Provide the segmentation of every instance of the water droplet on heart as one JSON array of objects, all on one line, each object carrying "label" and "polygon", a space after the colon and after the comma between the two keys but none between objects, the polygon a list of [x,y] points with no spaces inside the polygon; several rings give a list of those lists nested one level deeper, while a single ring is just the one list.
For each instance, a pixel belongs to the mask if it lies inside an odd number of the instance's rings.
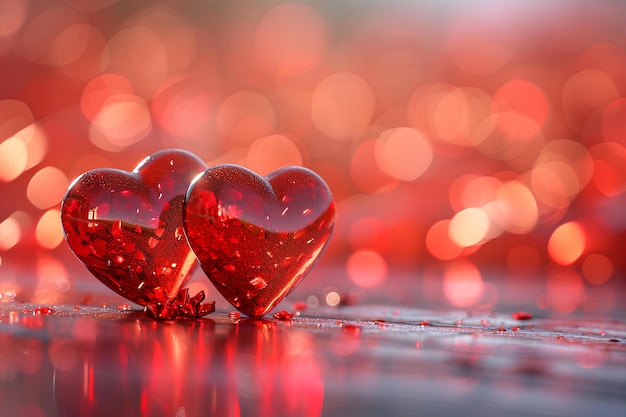
[{"label": "water droplet on heart", "polygon": [[305,216],[311,213],[312,210],[309,208],[307,208],[303,210],[302,213]]},{"label": "water droplet on heart", "polygon": [[120,255],[116,255],[114,258],[115,262],[119,264],[122,264],[125,260],[125,258],[124,257]]},{"label": "water droplet on heart", "polygon": [[251,280],[250,279],[250,283],[256,290],[260,290],[266,288],[268,284],[267,283],[262,277],[256,277]]}]

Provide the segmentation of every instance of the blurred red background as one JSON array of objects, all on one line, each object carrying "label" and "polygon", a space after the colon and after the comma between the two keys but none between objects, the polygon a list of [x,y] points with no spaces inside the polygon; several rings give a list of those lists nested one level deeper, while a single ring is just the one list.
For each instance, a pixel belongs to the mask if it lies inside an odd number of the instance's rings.
[{"label": "blurred red background", "polygon": [[[326,254],[306,282],[304,297],[309,304],[335,305],[356,296],[407,304],[441,303],[461,308],[490,308],[506,302],[559,313],[582,311],[601,314],[623,309],[626,182],[626,3],[611,1],[354,1],[312,2],[51,0],[13,0],[0,3],[0,296],[51,303],[64,302],[82,291],[81,284],[93,280],[64,245],[58,206],[70,182],[82,172],[102,166],[130,170],[145,156],[163,148],[189,149],[210,164],[237,162],[263,175],[283,165],[303,165],[318,172],[333,190],[339,213],[334,238]],[[205,279],[192,283],[214,295]]]}]

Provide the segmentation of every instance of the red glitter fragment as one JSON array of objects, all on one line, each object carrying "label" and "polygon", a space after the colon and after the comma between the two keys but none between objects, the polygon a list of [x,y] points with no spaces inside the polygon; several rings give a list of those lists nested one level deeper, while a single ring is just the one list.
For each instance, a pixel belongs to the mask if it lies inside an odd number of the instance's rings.
[{"label": "red glitter fragment", "polygon": [[421,321],[420,324],[422,326],[431,326],[431,323],[427,321]]},{"label": "red glitter fragment", "polygon": [[[299,167],[282,168],[263,178],[245,168],[234,165],[221,165],[208,169],[191,184],[184,207],[184,221],[188,240],[206,274],[221,294],[238,310],[251,317],[262,317],[278,304],[306,275],[324,250],[333,230],[335,215],[335,207],[331,192],[323,180],[312,171]],[[307,216],[301,214],[308,209]]]},{"label": "red glitter fragment", "polygon": [[512,315],[513,319],[518,320],[528,320],[532,319],[532,314],[528,312],[524,311],[517,311],[519,312],[514,312]]},{"label": "red glitter fragment", "polygon": [[188,288],[184,288],[180,290],[176,297],[172,298],[167,297],[161,288],[157,288],[155,291],[156,298],[151,302],[145,306],[145,311],[148,316],[157,319],[169,320],[179,318],[199,318],[209,314],[215,311],[215,302],[202,303],[206,296],[203,291],[198,292],[195,296],[190,297]]},{"label": "red glitter fragment", "polygon": [[274,318],[278,319],[279,320],[290,320],[293,318],[293,314],[284,310],[283,310],[274,314]]},{"label": "red glitter fragment", "polygon": [[361,328],[360,326],[352,324],[343,324],[342,326],[342,330],[345,332],[352,334],[360,334]]},{"label": "red glitter fragment", "polygon": [[54,310],[48,307],[38,307],[34,309],[33,312],[36,315],[44,315],[53,314],[54,312]]},{"label": "red glitter fragment", "polygon": [[517,331],[519,330],[519,326],[514,326],[510,329],[513,331]]},{"label": "red glitter fragment", "polygon": [[192,179],[206,168],[205,164],[193,154],[180,150],[165,150],[147,157],[132,173],[115,169],[97,169],[85,173],[74,181],[64,197],[61,210],[61,218],[68,245],[77,257],[94,276],[115,292],[136,303],[145,306],[162,297],[155,294],[155,288],[163,288],[166,298],[175,297],[188,278],[195,264],[193,254],[184,239],[180,239],[180,229],[183,225],[182,212],[184,196]]}]

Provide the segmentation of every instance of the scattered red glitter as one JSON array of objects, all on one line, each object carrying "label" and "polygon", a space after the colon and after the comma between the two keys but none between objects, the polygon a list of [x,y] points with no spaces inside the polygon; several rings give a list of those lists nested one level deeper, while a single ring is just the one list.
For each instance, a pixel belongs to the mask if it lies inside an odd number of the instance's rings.
[{"label": "scattered red glitter", "polygon": [[44,315],[53,314],[54,312],[54,310],[50,308],[46,307],[38,307],[33,310],[33,313],[36,315]]},{"label": "scattered red glitter", "polygon": [[513,331],[517,331],[519,330],[519,326],[514,326],[510,329]]},{"label": "scattered red glitter", "polygon": [[318,175],[307,169],[299,167],[290,167],[277,170],[263,178],[245,168],[234,165],[222,165],[208,169],[192,183],[185,202],[184,218],[187,237],[205,273],[224,297],[238,310],[251,317],[261,317],[279,303],[304,277],[324,250],[333,230],[335,217],[335,205],[329,188]]},{"label": "scattered red glitter", "polygon": [[284,310],[283,310],[274,314],[274,318],[278,319],[279,320],[290,320],[293,318],[293,314]]},{"label": "scattered red glitter", "polygon": [[198,318],[209,314],[215,311],[215,302],[202,303],[206,296],[203,291],[198,292],[195,296],[190,297],[188,288],[181,289],[175,298],[171,298],[167,297],[165,291],[159,288],[155,288],[155,298],[145,306],[145,311],[151,318],[168,320],[181,317]]},{"label": "scattered red glitter", "polygon": [[431,326],[431,323],[427,321],[421,321],[420,324],[422,326]]},{"label": "scattered red glitter", "polygon": [[[194,256],[184,237],[182,214],[184,195],[192,179],[206,168],[205,164],[193,154],[180,150],[164,150],[150,156],[138,165],[132,173],[114,169],[97,169],[85,173],[73,182],[64,199],[61,210],[62,222],[69,247],[88,270],[109,288],[133,302],[145,306],[152,304],[151,311],[160,312],[169,299],[176,298],[180,288],[186,282],[195,263]],[[165,293],[164,297],[155,293],[157,288]]]},{"label": "scattered red glitter", "polygon": [[519,311],[512,314],[513,319],[518,320],[528,320],[532,319],[532,314],[524,311]]}]

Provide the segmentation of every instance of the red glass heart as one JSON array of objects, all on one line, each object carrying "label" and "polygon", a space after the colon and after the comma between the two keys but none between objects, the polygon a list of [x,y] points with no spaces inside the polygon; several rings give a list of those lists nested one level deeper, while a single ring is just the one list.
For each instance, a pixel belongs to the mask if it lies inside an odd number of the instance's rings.
[{"label": "red glass heart", "polygon": [[[94,276],[115,292],[138,304],[150,307],[149,311],[155,316],[167,318],[173,312],[162,311],[168,300],[179,298],[189,301],[185,293],[179,296],[178,292],[187,279],[195,264],[195,258],[184,237],[182,213],[184,197],[188,187],[194,177],[206,169],[205,163],[191,153],[180,150],[164,150],[149,156],[137,166],[133,172],[105,168],[92,170],[81,175],[72,183],[63,200],[61,211],[62,223],[67,242],[72,251]],[[192,310],[197,307],[187,306]]]},{"label": "red glass heart", "polygon": [[335,208],[333,197],[326,183],[315,172],[299,167],[290,167],[277,170],[263,178],[248,169],[234,165],[222,165],[208,169],[192,183],[187,194],[183,216],[188,240],[206,274],[223,296],[238,310],[251,317],[261,317],[279,303],[308,273],[327,245],[334,226]]}]

